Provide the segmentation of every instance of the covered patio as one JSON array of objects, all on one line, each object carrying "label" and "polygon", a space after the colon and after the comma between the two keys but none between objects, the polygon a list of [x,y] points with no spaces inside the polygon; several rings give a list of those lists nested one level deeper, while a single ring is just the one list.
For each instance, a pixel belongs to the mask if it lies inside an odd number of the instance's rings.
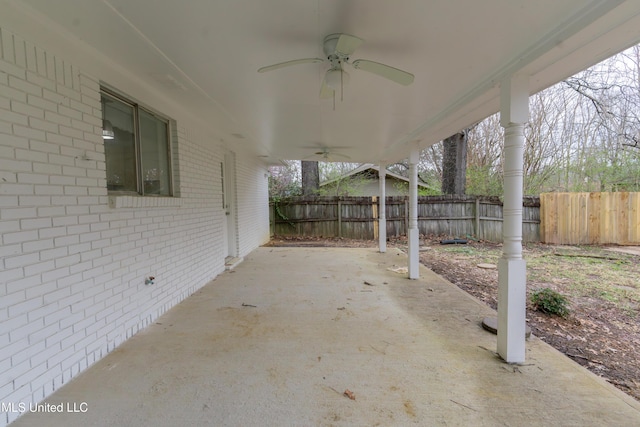
[{"label": "covered patio", "polygon": [[[640,424],[640,404],[533,336],[527,344],[527,364],[517,366],[504,363],[494,352],[497,337],[481,329],[480,320],[494,311],[421,265],[420,280],[409,280],[389,269],[406,264],[406,256],[396,249],[381,253],[373,249],[283,248],[260,247],[251,253],[235,271],[224,273],[52,395],[41,405],[70,405],[80,411],[59,413],[27,413],[12,426],[102,426],[125,425],[150,426],[196,425],[475,425],[579,426],[598,425],[634,426]],[[342,393],[352,391],[354,401]]]},{"label": "covered patio", "polygon": [[[258,1],[0,0],[0,257],[0,404],[0,425],[45,424],[166,425],[201,423],[240,425],[263,424],[407,424],[539,424],[559,423],[623,425],[638,422],[638,405],[535,340],[525,344],[526,268],[521,246],[523,162],[529,96],[640,41],[640,3],[636,0],[510,0],[473,1],[298,0]],[[500,110],[504,133],[504,253],[500,261],[498,339],[479,330],[478,321],[490,311],[419,266],[417,214],[418,163],[420,151]],[[301,159],[365,162],[379,165],[382,202],[386,165],[409,158],[410,178],[409,250],[406,258],[388,250],[382,233],[377,251],[255,249],[269,240],[268,166]],[[48,398],[87,404],[88,412],[22,415],[19,404],[33,405]],[[234,273],[224,273],[226,263],[246,259]],[[407,266],[404,276],[386,270],[392,264]],[[356,393],[355,402],[341,395],[346,388]],[[384,206],[380,206],[379,229],[384,230]],[[87,370],[72,386],[52,394]]]}]

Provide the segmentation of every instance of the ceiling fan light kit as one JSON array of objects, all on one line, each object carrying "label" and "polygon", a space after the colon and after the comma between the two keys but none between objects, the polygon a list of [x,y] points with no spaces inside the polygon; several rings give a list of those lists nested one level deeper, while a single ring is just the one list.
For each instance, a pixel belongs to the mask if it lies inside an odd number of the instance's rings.
[{"label": "ceiling fan light kit", "polygon": [[[360,69],[377,75],[405,86],[411,84],[415,75],[388,65],[372,61],[359,59],[350,63],[350,56],[365,40],[348,34],[338,33],[326,36],[323,42],[323,50],[326,56],[326,61],[330,62],[330,68],[325,74],[320,92],[320,98],[334,98],[336,90],[341,89],[349,80],[349,74],[343,69],[343,64],[349,64],[355,69]],[[303,58],[270,65],[258,69],[259,73],[275,70],[286,67],[300,64],[326,62],[319,58]]]},{"label": "ceiling fan light kit", "polygon": [[345,85],[349,82],[350,76],[348,73],[341,68],[332,68],[326,72],[325,78],[325,82],[327,86],[328,86],[335,91],[339,89],[344,85]]}]

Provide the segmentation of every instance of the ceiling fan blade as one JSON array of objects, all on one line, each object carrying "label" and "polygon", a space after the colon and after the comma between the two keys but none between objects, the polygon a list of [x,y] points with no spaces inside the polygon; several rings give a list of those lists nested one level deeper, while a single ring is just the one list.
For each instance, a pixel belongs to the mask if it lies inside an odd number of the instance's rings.
[{"label": "ceiling fan blade", "polygon": [[336,162],[347,161],[351,159],[351,157],[346,155],[337,153],[329,152],[322,153],[315,153],[300,160],[310,161],[331,162]]},{"label": "ceiling fan blade", "polygon": [[323,99],[329,99],[333,98],[334,94],[334,90],[326,84],[324,77],[323,80],[320,92],[320,98]]},{"label": "ceiling fan blade", "polygon": [[346,34],[340,34],[335,50],[339,53],[346,55],[351,55],[355,50],[358,47],[364,42],[364,40],[354,36]]},{"label": "ceiling fan blade", "polygon": [[313,154],[309,156],[302,159],[303,160],[315,160],[328,162],[335,161],[341,161],[340,159],[350,160],[352,158],[346,154],[338,153],[334,150],[347,149],[354,148],[351,146],[328,146],[320,144],[319,145],[309,146],[302,146],[298,148],[307,149],[312,149],[314,150]]},{"label": "ceiling fan blade", "polygon": [[354,68],[367,71],[388,79],[405,86],[410,85],[414,80],[414,75],[399,69],[383,64],[367,60],[357,60],[352,63]]},{"label": "ceiling fan blade", "polygon": [[294,65],[310,63],[319,63],[325,61],[320,58],[304,58],[302,59],[292,60],[263,67],[256,70],[260,73],[262,73]]}]

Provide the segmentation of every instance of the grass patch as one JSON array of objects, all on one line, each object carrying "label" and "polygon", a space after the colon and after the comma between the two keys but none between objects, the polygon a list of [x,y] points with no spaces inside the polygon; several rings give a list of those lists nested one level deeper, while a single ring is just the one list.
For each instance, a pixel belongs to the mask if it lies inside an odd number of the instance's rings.
[{"label": "grass patch", "polygon": [[613,255],[609,252],[597,247],[582,247],[577,250],[569,252],[564,252],[558,256],[552,252],[542,253],[527,259],[529,276],[529,280],[544,283],[554,283],[573,295],[581,297],[595,297],[614,304],[620,308],[627,307],[631,304],[640,302],[640,291],[637,287],[637,278],[640,271],[638,267],[638,260],[629,255]]},{"label": "grass patch", "polygon": [[469,245],[444,245],[438,248],[442,252],[460,255],[474,260],[474,262],[481,263],[487,263],[496,264],[501,256],[501,249],[497,247],[495,248],[476,247]]},{"label": "grass patch", "polygon": [[[595,298],[610,303],[627,312],[637,311],[640,306],[640,288],[638,278],[640,274],[640,260],[637,256],[607,251],[600,247],[584,246],[570,248],[527,243],[524,247],[524,258],[527,263],[527,282],[535,287],[546,287],[550,285],[564,294],[570,296]],[[477,263],[497,263],[502,254],[501,247],[475,247],[471,245],[433,246],[435,250],[450,254],[457,254]]]},{"label": "grass patch", "polygon": [[446,245],[442,248],[444,252],[460,254],[469,255],[473,255],[473,256],[477,255],[481,253],[481,251],[471,246],[461,245]]}]

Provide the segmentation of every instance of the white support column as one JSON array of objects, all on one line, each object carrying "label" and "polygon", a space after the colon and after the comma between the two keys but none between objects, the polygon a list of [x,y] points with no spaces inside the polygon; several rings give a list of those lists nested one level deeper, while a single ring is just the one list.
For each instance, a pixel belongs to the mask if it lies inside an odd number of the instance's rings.
[{"label": "white support column", "polygon": [[379,163],[379,201],[378,218],[379,248],[379,253],[386,253],[386,248],[387,231],[386,226],[386,163]]},{"label": "white support column", "polygon": [[528,120],[528,101],[529,97],[527,76],[512,76],[501,83],[501,124],[505,131],[504,150],[505,154],[504,171],[503,245],[503,253],[498,265],[499,272],[497,346],[498,353],[507,363],[523,363],[525,359],[526,305],[526,265],[522,257],[522,222],[524,125]]},{"label": "white support column", "polygon": [[409,279],[419,279],[419,239],[418,216],[418,191],[417,193],[418,172],[417,167],[419,159],[419,148],[418,143],[413,143],[416,144],[412,147],[409,159],[409,213],[408,236],[408,269]]}]

